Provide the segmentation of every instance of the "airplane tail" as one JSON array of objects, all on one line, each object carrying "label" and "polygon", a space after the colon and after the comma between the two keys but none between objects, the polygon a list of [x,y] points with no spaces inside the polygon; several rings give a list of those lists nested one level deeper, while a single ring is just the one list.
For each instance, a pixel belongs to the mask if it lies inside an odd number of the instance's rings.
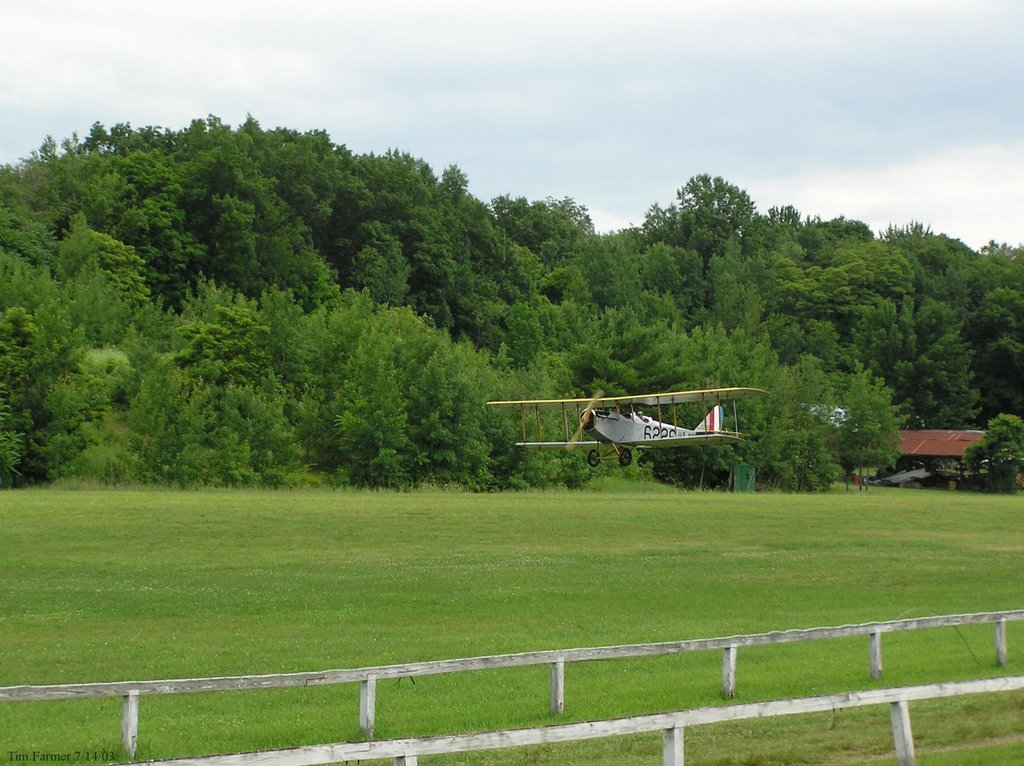
[{"label": "airplane tail", "polygon": [[700,433],[715,433],[723,430],[724,414],[723,409],[721,405],[715,405],[709,412],[702,422],[695,428],[695,432]]}]

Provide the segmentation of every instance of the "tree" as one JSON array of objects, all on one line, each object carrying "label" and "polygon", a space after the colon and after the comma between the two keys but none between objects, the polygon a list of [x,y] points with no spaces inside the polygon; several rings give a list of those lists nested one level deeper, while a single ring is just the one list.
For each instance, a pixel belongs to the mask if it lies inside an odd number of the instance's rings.
[{"label": "tree", "polygon": [[[798,489],[826,488],[832,475],[828,420],[863,368],[886,383],[896,404],[915,426],[960,427],[1024,408],[1024,260],[1019,249],[993,243],[978,252],[915,223],[877,236],[862,221],[807,219],[789,205],[760,216],[747,192],[718,177],[695,175],[667,207],[652,206],[641,226],[598,236],[585,208],[571,199],[473,198],[466,175],[453,164],[437,177],[425,161],[398,151],[359,157],[321,131],[265,130],[251,117],[235,129],[210,116],[178,130],[94,125],[85,139],[48,140],[32,158],[0,169],[0,381],[7,409],[1,433],[19,440],[18,468],[26,482],[45,481],[64,471],[88,475],[112,455],[122,467],[102,475],[177,482],[258,483],[286,481],[292,465],[355,483],[402,486],[435,480],[477,487],[584,480],[575,455],[553,460],[506,449],[499,420],[477,421],[474,408],[495,373],[538,396],[753,384],[780,393],[740,408],[756,437],[735,448],[771,486]],[[650,453],[656,474],[672,481],[726,480],[732,448],[714,453]],[[368,432],[393,426],[395,439]],[[154,436],[167,423],[166,446]]]},{"label": "tree", "polygon": [[406,308],[381,310],[363,324],[350,357],[345,361],[334,421],[339,478],[354,485],[378,488],[401,488],[433,481],[476,488],[490,486],[487,464],[490,449],[484,420],[489,416],[485,403],[494,390],[494,378],[483,355],[465,341],[457,343]]},{"label": "tree", "polygon": [[592,238],[583,247],[579,256],[579,265],[589,284],[590,292],[598,306],[620,308],[630,305],[636,305],[640,296],[641,288],[638,259],[629,247],[628,238],[620,234],[599,238]]},{"label": "tree", "polygon": [[292,323],[265,307],[271,332],[269,349],[277,372],[284,375],[284,381],[292,390],[297,403],[294,421],[304,463],[322,474],[334,475],[351,457],[339,447],[339,435],[335,425],[336,418],[347,410],[346,391],[351,384],[349,364],[377,310],[367,293],[348,290],[340,295],[340,305],[332,309],[323,306]]},{"label": "tree", "polygon": [[458,235],[450,200],[444,205],[446,187],[441,186],[427,163],[404,153],[389,152],[382,156],[369,155],[355,159],[354,173],[367,192],[355,200],[355,207],[349,211],[351,236],[344,251],[335,253],[333,259],[343,286],[366,287],[392,301],[401,293],[403,302],[417,312],[431,317],[436,327],[451,330],[455,327],[460,277],[464,275],[455,239]]},{"label": "tree", "polygon": [[473,489],[479,489],[494,485],[488,474],[488,459],[490,447],[486,440],[485,419],[491,414],[484,404],[494,389],[494,376],[482,355],[467,342],[452,343],[447,338],[435,336],[432,351],[425,363],[411,376],[406,394],[409,431],[417,456],[413,478],[415,483],[457,484]]},{"label": "tree", "polygon": [[164,148],[154,148],[132,151],[102,159],[103,187],[108,190],[105,201],[95,196],[83,200],[83,210],[93,227],[132,247],[144,263],[143,271],[150,290],[170,305],[177,305],[202,267],[207,250],[197,239],[193,220],[186,215],[186,191],[192,185],[187,177],[188,166],[179,162]]},{"label": "tree", "polygon": [[509,307],[505,317],[507,344],[507,352],[509,360],[514,367],[521,368],[527,367],[537,358],[543,347],[543,337],[541,325],[536,307],[523,302],[516,302]]},{"label": "tree", "polygon": [[411,439],[405,393],[409,379],[426,359],[422,351],[423,334],[416,318],[406,311],[381,312],[363,331],[357,345],[345,366],[345,383],[340,394],[341,413],[335,416],[337,443],[341,456],[339,469],[348,484],[377,488],[400,488],[410,485],[415,461],[414,445]]},{"label": "tree", "polygon": [[[756,214],[756,207],[747,192],[721,178],[703,174],[691,178],[676,194],[683,214],[693,214],[693,226],[689,246],[702,254],[706,268],[712,256],[724,254],[726,242],[732,239],[742,242],[753,233]],[[751,250],[744,246],[744,254]]]},{"label": "tree", "polygon": [[832,427],[826,414],[832,410],[833,385],[818,359],[804,355],[794,366],[777,366],[762,383],[770,395],[763,400],[743,401],[741,428],[751,434],[750,441],[740,445],[740,453],[744,459],[758,467],[758,483],[786,491],[813,492],[829,491],[839,470],[828,444],[828,437]]},{"label": "tree", "polygon": [[[64,283],[76,282],[86,283],[102,276],[102,284],[98,287],[104,294],[96,306],[89,307],[96,322],[107,324],[112,330],[126,323],[123,316],[117,321],[110,321],[112,314],[127,314],[126,310],[136,309],[148,303],[150,295],[143,273],[145,264],[132,247],[123,243],[108,235],[91,230],[83,214],[79,213],[72,218],[70,231],[60,244],[58,252],[57,272]],[[112,304],[110,311],[105,311],[102,303]]]},{"label": "tree", "polygon": [[894,464],[899,455],[899,420],[891,400],[892,394],[885,384],[866,370],[858,369],[847,380],[846,389],[841,398],[841,406],[834,412],[833,423],[835,428],[834,443],[838,461],[849,477],[858,467],[863,478],[863,468],[867,466],[881,468]]},{"label": "tree", "polygon": [[940,301],[952,307],[959,315],[969,307],[969,272],[977,260],[977,255],[961,242],[942,235],[933,234],[929,228],[919,223],[912,223],[904,227],[889,226],[881,235],[882,240],[891,247],[903,253],[914,269],[915,293],[919,300],[927,298]]},{"label": "tree", "polygon": [[1024,469],[1024,421],[1016,415],[1003,413],[990,420],[985,435],[982,440],[969,445],[965,451],[965,459],[976,466],[985,470],[989,489],[1000,492],[1012,492],[1019,487],[1019,477]]},{"label": "tree", "polygon": [[975,308],[968,321],[967,335],[976,353],[974,370],[979,390],[983,392],[981,416],[990,418],[1001,412],[1024,412],[1024,388],[1020,385],[1024,377],[1024,294],[1019,287],[999,286],[987,293]]},{"label": "tree", "polygon": [[194,486],[213,482],[209,469],[210,452],[205,442],[214,429],[209,386],[197,379],[190,379],[182,370],[165,359],[157,359],[142,378],[138,394],[133,399],[128,415],[128,422],[132,429],[132,448],[139,462],[136,480],[176,486]]},{"label": "tree", "polygon": [[209,485],[230,486],[255,485],[280,486],[286,483],[286,476],[298,468],[299,449],[295,434],[284,414],[284,400],[277,389],[267,380],[248,383],[225,381],[217,384],[191,374],[165,357],[153,361],[142,379],[138,393],[133,399],[128,414],[133,450],[137,459],[137,480],[183,486]]},{"label": "tree", "polygon": [[708,314],[709,320],[731,330],[741,327],[752,333],[758,332],[761,325],[766,306],[772,299],[774,287],[772,270],[760,255],[744,259],[740,256],[738,244],[730,241],[723,254],[712,259],[709,270],[709,291],[713,300]]},{"label": "tree", "polygon": [[804,251],[809,262],[821,265],[830,261],[837,246],[841,243],[869,243],[875,238],[871,229],[866,223],[841,217],[824,222],[818,217],[808,219],[797,235],[796,240]]},{"label": "tree", "polygon": [[[52,251],[56,244],[46,227],[37,221],[24,211],[8,207],[3,200],[3,190],[0,186],[0,252],[18,256],[26,262],[37,265],[50,262]],[[4,179],[4,168],[0,166],[0,184]]]},{"label": "tree", "polygon": [[925,428],[959,428],[972,427],[979,410],[979,392],[972,384],[971,365],[972,351],[962,337],[962,320],[954,308],[933,299],[926,299],[914,315],[914,337],[917,343],[917,350],[911,366],[912,378],[901,381],[903,390],[899,400],[907,403],[906,410],[914,425]]},{"label": "tree", "polygon": [[858,361],[877,377],[883,378],[893,390],[898,402],[908,391],[907,387],[915,381],[914,362],[918,349],[915,324],[913,320],[914,310],[913,298],[907,297],[899,305],[893,301],[881,301],[863,308],[852,334],[853,350]]},{"label": "tree", "polygon": [[361,238],[365,243],[352,259],[349,278],[352,286],[357,289],[367,289],[376,302],[394,306],[403,305],[409,290],[409,277],[412,270],[402,251],[401,242],[380,221],[370,221],[361,226]]},{"label": "tree", "polygon": [[55,446],[65,440],[59,425],[63,423],[73,430],[81,423],[81,410],[87,406],[85,398],[75,394],[74,372],[81,356],[81,331],[70,323],[66,305],[58,304],[33,313],[16,306],[0,312],[0,389],[5,390],[10,411],[7,431],[23,434],[20,469],[28,482],[45,481],[67,453]]},{"label": "tree", "polygon": [[583,243],[594,234],[593,225],[586,209],[569,198],[531,202],[521,197],[499,196],[491,201],[491,208],[496,225],[515,243],[526,248],[536,255],[548,270],[571,262],[579,251]]},{"label": "tree", "polygon": [[864,309],[853,331],[854,351],[860,362],[893,390],[893,398],[911,426],[917,428],[964,428],[973,423],[978,411],[978,392],[972,384],[971,371],[972,351],[962,337],[962,321],[952,308],[933,299],[925,299],[918,308],[911,296],[906,296],[898,309],[893,301],[884,301]]},{"label": "tree", "polygon": [[15,475],[19,474],[17,467],[20,462],[23,434],[14,431],[9,427],[10,415],[10,410],[6,402],[2,389],[0,389],[0,486],[10,486]]},{"label": "tree", "polygon": [[254,381],[268,373],[270,361],[267,346],[269,327],[261,323],[254,310],[244,305],[216,306],[217,322],[196,321],[183,326],[181,332],[188,344],[187,348],[177,356],[179,364],[192,370],[195,375],[217,384],[227,383],[242,384]]},{"label": "tree", "polygon": [[668,292],[674,296],[681,296],[686,283],[682,271],[680,256],[687,251],[661,243],[655,243],[642,253],[640,263],[640,272],[643,288],[647,290]]},{"label": "tree", "polygon": [[648,391],[665,390],[677,377],[676,362],[667,343],[675,336],[666,325],[647,324],[634,308],[606,309],[588,335],[578,338],[574,347],[564,355],[565,364],[571,373],[571,387],[581,395],[590,395],[598,388],[607,395],[622,395]]}]

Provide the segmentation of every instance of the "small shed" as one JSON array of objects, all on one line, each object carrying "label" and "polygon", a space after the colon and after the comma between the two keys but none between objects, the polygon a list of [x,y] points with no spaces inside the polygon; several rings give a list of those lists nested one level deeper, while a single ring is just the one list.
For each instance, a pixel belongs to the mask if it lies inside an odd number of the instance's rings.
[{"label": "small shed", "polygon": [[900,432],[901,438],[901,451],[904,457],[916,457],[922,459],[952,458],[961,463],[966,446],[983,438],[985,431],[964,431],[927,429],[925,430],[904,430]]},{"label": "small shed", "polygon": [[900,457],[894,473],[879,478],[879,482],[902,486],[954,485],[962,483],[965,477],[964,452],[969,445],[984,438],[984,431],[965,430],[923,429],[901,431]]},{"label": "small shed", "polygon": [[733,492],[756,492],[756,469],[752,464],[744,462],[737,462],[733,468]]}]

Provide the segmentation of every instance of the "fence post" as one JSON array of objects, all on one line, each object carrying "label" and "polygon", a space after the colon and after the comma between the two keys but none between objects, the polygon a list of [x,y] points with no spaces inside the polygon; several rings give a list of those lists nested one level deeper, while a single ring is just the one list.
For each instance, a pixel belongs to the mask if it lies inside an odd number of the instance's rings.
[{"label": "fence post", "polygon": [[890,703],[890,712],[897,759],[899,766],[913,766],[916,762],[907,700],[901,700],[897,702]]},{"label": "fence post", "polygon": [[995,624],[995,645],[997,662],[1001,667],[1005,667],[1007,663],[1007,634],[1006,636],[1007,621],[1005,617],[997,620]]},{"label": "fence post", "polygon": [[677,726],[663,731],[663,766],[684,766],[684,726]]},{"label": "fence post", "polygon": [[883,669],[881,639],[881,632],[877,630],[871,633],[869,643],[870,667],[870,676],[872,680],[878,680],[881,678]]},{"label": "fence post", "polygon": [[139,691],[131,690],[122,699],[121,728],[121,739],[122,749],[134,759],[137,749],[139,706]]},{"label": "fence post", "polygon": [[417,766],[418,762],[418,756],[414,754],[409,755],[396,756],[393,761],[393,766]]},{"label": "fence post", "polygon": [[364,736],[368,739],[372,739],[374,734],[375,716],[376,676],[370,675],[360,683],[360,727]]},{"label": "fence post", "polygon": [[722,666],[722,693],[724,698],[729,699],[735,697],[736,676],[737,644],[732,644],[724,650]]},{"label": "fence post", "polygon": [[556,661],[550,664],[550,710],[552,715],[561,715],[564,711],[564,658],[558,658]]}]

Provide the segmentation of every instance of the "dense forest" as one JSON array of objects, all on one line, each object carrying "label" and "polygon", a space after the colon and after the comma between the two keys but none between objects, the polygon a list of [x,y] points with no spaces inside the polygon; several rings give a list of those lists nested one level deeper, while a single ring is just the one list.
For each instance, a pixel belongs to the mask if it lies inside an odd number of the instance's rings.
[{"label": "dense forest", "polygon": [[741,428],[752,436],[738,446],[645,452],[626,472],[684,485],[720,486],[737,458],[754,464],[763,487],[820,490],[857,464],[883,465],[892,460],[896,428],[981,428],[998,413],[1024,413],[1024,265],[1021,248],[993,243],[979,251],[913,222],[878,234],[854,219],[823,220],[786,206],[760,213],[746,192],[721,178],[701,174],[683,183],[671,205],[652,204],[640,226],[597,234],[584,205],[571,199],[473,198],[465,174],[453,165],[439,174],[409,153],[356,155],[321,132],[265,130],[252,118],[235,129],[210,116],[181,130],[94,125],[85,138],[47,139],[31,157],[0,169],[0,476],[7,487],[66,479],[139,484],[300,486],[320,484],[389,487],[456,485],[482,490],[557,484],[577,486],[596,474],[580,455],[517,450],[518,421],[485,405],[488,399],[626,393],[736,385],[766,388],[772,395],[740,404]]}]

